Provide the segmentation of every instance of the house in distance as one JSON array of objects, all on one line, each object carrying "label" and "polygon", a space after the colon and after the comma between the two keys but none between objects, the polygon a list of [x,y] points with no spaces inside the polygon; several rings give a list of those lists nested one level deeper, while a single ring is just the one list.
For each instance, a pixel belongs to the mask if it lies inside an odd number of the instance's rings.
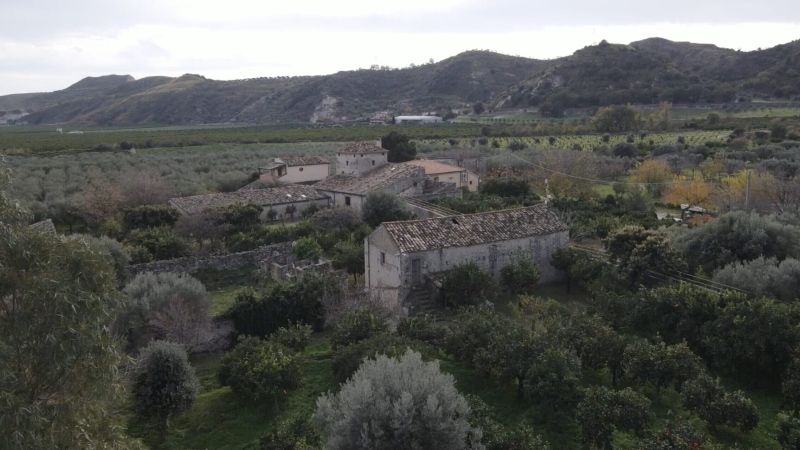
[{"label": "house in distance", "polygon": [[283,156],[278,158],[274,158],[267,164],[259,169],[259,180],[268,184],[309,183],[317,182],[327,178],[330,172],[330,160],[321,156]]}]

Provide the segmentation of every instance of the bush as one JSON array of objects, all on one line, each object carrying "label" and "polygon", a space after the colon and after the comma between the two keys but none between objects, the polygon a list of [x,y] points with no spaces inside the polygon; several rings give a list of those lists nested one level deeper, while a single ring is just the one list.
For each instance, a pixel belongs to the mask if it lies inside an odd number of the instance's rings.
[{"label": "bush", "polygon": [[507,179],[497,178],[490,178],[481,182],[480,189],[480,193],[487,195],[495,195],[501,197],[522,197],[528,195],[530,191],[530,187],[527,181],[523,179],[511,178]]},{"label": "bush", "polygon": [[453,376],[440,372],[438,362],[423,362],[420,354],[409,350],[398,359],[380,356],[363,364],[337,394],[326,394],[318,399],[314,419],[320,430],[324,449],[378,448],[392,448],[401,443],[404,448],[419,448],[449,450],[481,447],[479,443],[480,431],[471,427],[468,421],[470,410],[466,400],[456,390]]},{"label": "bush", "polygon": [[362,212],[362,219],[369,225],[374,228],[385,222],[411,219],[412,215],[398,197],[388,193],[375,191],[368,194],[365,201]]},{"label": "bush", "polygon": [[82,240],[95,250],[110,256],[112,260],[118,283],[123,283],[127,278],[127,269],[131,259],[129,254],[119,241],[106,236],[96,237],[86,234],[76,234],[69,237]]},{"label": "bush", "polygon": [[449,331],[448,327],[430,316],[426,315],[418,316],[403,317],[398,323],[396,332],[399,335],[430,344],[434,347],[443,347],[446,341]]},{"label": "bush", "polygon": [[445,306],[477,305],[494,299],[496,291],[495,284],[490,275],[482,271],[474,262],[458,265],[447,271],[442,279],[440,293],[441,299]]},{"label": "bush", "polygon": [[800,449],[800,418],[794,415],[788,414],[782,412],[777,414],[776,427],[776,438],[783,449],[790,450],[795,450]]},{"label": "bush", "polygon": [[196,398],[199,388],[199,384],[194,371],[188,360],[185,350],[178,344],[162,341],[154,341],[142,350],[133,368],[131,378],[131,390],[133,409],[140,418],[154,423],[163,438],[169,418],[177,413],[188,410]]},{"label": "bush", "polygon": [[395,131],[393,131],[381,138],[381,147],[389,151],[388,152],[387,158],[389,162],[402,162],[411,160],[416,158],[416,144],[410,141],[408,136],[402,134]]},{"label": "bush", "polygon": [[629,388],[619,391],[614,391],[601,386],[588,388],[585,392],[584,398],[577,406],[577,419],[581,427],[584,442],[597,448],[610,448],[610,440],[614,430],[629,431],[640,433],[644,430],[650,419],[650,403],[648,399]]},{"label": "bush", "polygon": [[278,343],[254,337],[246,337],[241,339],[235,348],[223,357],[218,373],[218,377],[220,384],[231,387],[234,393],[245,399],[258,401],[275,400],[300,384],[301,374],[296,354],[291,350]]},{"label": "bush", "polygon": [[310,236],[304,237],[297,240],[292,243],[292,249],[295,256],[300,260],[307,259],[318,259],[322,253],[322,249],[316,239]]},{"label": "bush", "polygon": [[277,343],[297,352],[303,351],[309,343],[313,330],[309,325],[298,324],[294,324],[280,328],[271,335],[270,339]]},{"label": "bush", "polygon": [[349,345],[387,331],[388,326],[385,320],[369,309],[364,308],[353,311],[347,314],[339,320],[335,326],[331,340],[331,344],[334,349]]},{"label": "bush", "polygon": [[553,413],[562,413],[572,410],[577,404],[580,399],[580,387],[581,367],[580,360],[571,351],[562,348],[550,347],[537,356],[529,368],[525,377],[524,386],[525,396]]},{"label": "bush", "polygon": [[324,311],[322,300],[331,289],[325,277],[321,276],[308,275],[295,282],[286,282],[271,284],[263,295],[251,290],[246,290],[237,294],[234,304],[224,315],[232,320],[237,333],[242,335],[261,336],[268,336],[280,328],[292,324],[307,324],[317,331],[321,330],[324,322]]},{"label": "bush", "polygon": [[235,230],[248,230],[253,228],[260,223],[260,216],[262,212],[262,208],[255,205],[249,205],[235,204],[220,209],[215,212],[218,217],[220,222],[229,225]]},{"label": "bush", "polygon": [[259,447],[260,450],[313,450],[319,448],[319,437],[315,431],[312,423],[306,418],[301,419],[295,419],[282,422],[274,429],[260,438]]},{"label": "bush", "polygon": [[164,339],[184,345],[190,352],[207,340],[207,331],[210,324],[209,317],[210,298],[203,284],[198,280],[188,275],[169,273],[154,273],[146,272],[138,275],[124,287],[123,292],[127,298],[114,326],[119,333],[125,336],[130,349],[138,348],[153,339]]},{"label": "bush", "polygon": [[[188,246],[183,240],[176,236],[172,229],[167,227],[158,227],[156,228],[139,229],[131,232],[125,240],[125,243],[135,248],[145,250],[150,257],[156,260],[170,259],[185,256],[188,252]],[[132,250],[131,254],[135,263],[144,261],[138,260],[133,255],[139,255],[138,250],[135,254]]]},{"label": "bush", "polygon": [[501,269],[501,278],[503,283],[503,287],[513,294],[532,294],[538,285],[539,277],[539,272],[536,266],[531,259],[525,258],[518,258],[506,266]]},{"label": "bush", "polygon": [[713,277],[714,281],[743,290],[755,295],[772,297],[784,301],[790,301],[800,298],[800,260],[789,258],[779,261],[775,258],[768,258],[760,257],[754,260],[739,263],[735,262],[727,265],[717,271]]},{"label": "bush", "polygon": [[180,216],[179,212],[173,207],[166,205],[144,205],[127,209],[123,211],[123,218],[125,227],[129,230],[157,227],[172,227]]},{"label": "bush", "polygon": [[333,352],[332,359],[333,368],[336,379],[340,382],[346,381],[359,367],[365,359],[373,359],[379,355],[384,355],[390,357],[401,357],[408,349],[423,352],[427,350],[423,344],[405,337],[392,334],[381,333],[348,345],[338,348]]},{"label": "bush", "polygon": [[755,428],[759,421],[758,410],[751,400],[745,396],[742,391],[726,392],[720,385],[718,380],[702,374],[697,378],[686,383],[682,391],[683,400],[685,407],[707,422],[711,429],[714,430],[721,425],[736,427],[744,432],[748,432]]}]

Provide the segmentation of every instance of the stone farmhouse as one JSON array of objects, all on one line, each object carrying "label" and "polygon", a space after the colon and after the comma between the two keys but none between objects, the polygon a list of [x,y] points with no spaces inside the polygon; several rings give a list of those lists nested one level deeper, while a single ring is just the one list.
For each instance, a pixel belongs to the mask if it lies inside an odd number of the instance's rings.
[{"label": "stone farmhouse", "polygon": [[283,156],[285,157],[274,158],[266,165],[259,169],[259,180],[265,183],[270,184],[311,183],[320,181],[328,177],[330,173],[330,160],[321,156]]},{"label": "stone farmhouse", "polygon": [[175,208],[182,214],[193,215],[211,212],[218,209],[234,205],[255,205],[262,208],[262,220],[266,219],[269,210],[275,211],[277,219],[298,217],[304,210],[312,205],[323,207],[329,205],[329,198],[312,187],[305,185],[295,184],[265,189],[245,189],[233,192],[207,194],[169,199],[169,204]]},{"label": "stone farmhouse", "polygon": [[388,163],[387,158],[387,150],[372,142],[363,142],[348,146],[337,152],[337,174],[330,177],[314,185],[315,188],[329,197],[332,205],[350,207],[360,212],[367,196],[371,192],[386,192],[402,196],[413,197],[423,194],[426,180],[424,169],[420,167],[404,163]]},{"label": "stone farmhouse", "polygon": [[456,188],[466,188],[470,191],[477,191],[479,184],[479,179],[478,175],[462,167],[454,166],[440,161],[427,159],[410,160],[406,163],[424,168],[426,177],[435,182],[439,182],[455,184]]},{"label": "stone farmhouse", "polygon": [[396,302],[414,308],[410,295],[416,290],[430,290],[434,278],[458,265],[473,262],[494,277],[499,277],[501,269],[518,258],[531,258],[541,273],[540,283],[546,283],[558,280],[559,273],[549,262],[554,251],[569,245],[568,227],[543,203],[528,207],[437,218],[383,223],[365,239],[365,282],[372,295],[390,302]]}]

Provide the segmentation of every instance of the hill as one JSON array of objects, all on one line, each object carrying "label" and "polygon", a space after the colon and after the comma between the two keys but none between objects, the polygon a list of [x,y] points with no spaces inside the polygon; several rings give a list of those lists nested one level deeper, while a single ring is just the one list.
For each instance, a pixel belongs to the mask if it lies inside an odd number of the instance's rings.
[{"label": "hill", "polygon": [[558,116],[564,109],[628,103],[652,104],[664,101],[683,104],[724,103],[754,99],[796,99],[800,97],[800,40],[765,50],[743,52],[720,48],[713,45],[676,42],[658,38],[651,38],[626,45],[612,44],[605,42],[579,50],[570,56],[554,61],[552,65],[519,84],[513,86],[496,102],[495,108],[539,106],[543,113]]},{"label": "hill", "polygon": [[200,75],[187,74],[180,77],[148,77],[137,80],[127,75],[111,75],[84,79],[61,91],[33,94],[18,94],[0,97],[0,115],[31,124],[66,123],[100,125],[174,125],[212,123],[325,123],[364,120],[381,110],[395,114],[465,110],[480,101],[496,109],[536,107],[545,115],[559,116],[565,109],[627,103],[650,104],[666,101],[682,104],[723,103],[753,99],[800,99],[800,41],[751,52],[741,52],[709,45],[652,38],[625,45],[602,43],[584,48],[567,57],[545,61],[505,55],[486,51],[468,51],[436,63],[402,69],[345,71],[322,76],[261,78],[229,81],[210,80]]}]

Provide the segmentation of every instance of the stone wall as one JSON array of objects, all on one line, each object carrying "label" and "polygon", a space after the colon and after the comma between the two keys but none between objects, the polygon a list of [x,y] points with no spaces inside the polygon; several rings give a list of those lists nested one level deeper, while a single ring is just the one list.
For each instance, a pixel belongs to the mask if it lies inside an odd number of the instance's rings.
[{"label": "stone wall", "polygon": [[247,266],[257,266],[261,264],[269,264],[276,259],[281,259],[292,251],[292,242],[285,242],[257,248],[253,250],[221,255],[199,256],[191,256],[131,265],[128,268],[129,275],[132,277],[139,273],[146,272],[152,272],[159,273],[164,272],[187,273],[210,269],[218,270],[235,269]]}]

